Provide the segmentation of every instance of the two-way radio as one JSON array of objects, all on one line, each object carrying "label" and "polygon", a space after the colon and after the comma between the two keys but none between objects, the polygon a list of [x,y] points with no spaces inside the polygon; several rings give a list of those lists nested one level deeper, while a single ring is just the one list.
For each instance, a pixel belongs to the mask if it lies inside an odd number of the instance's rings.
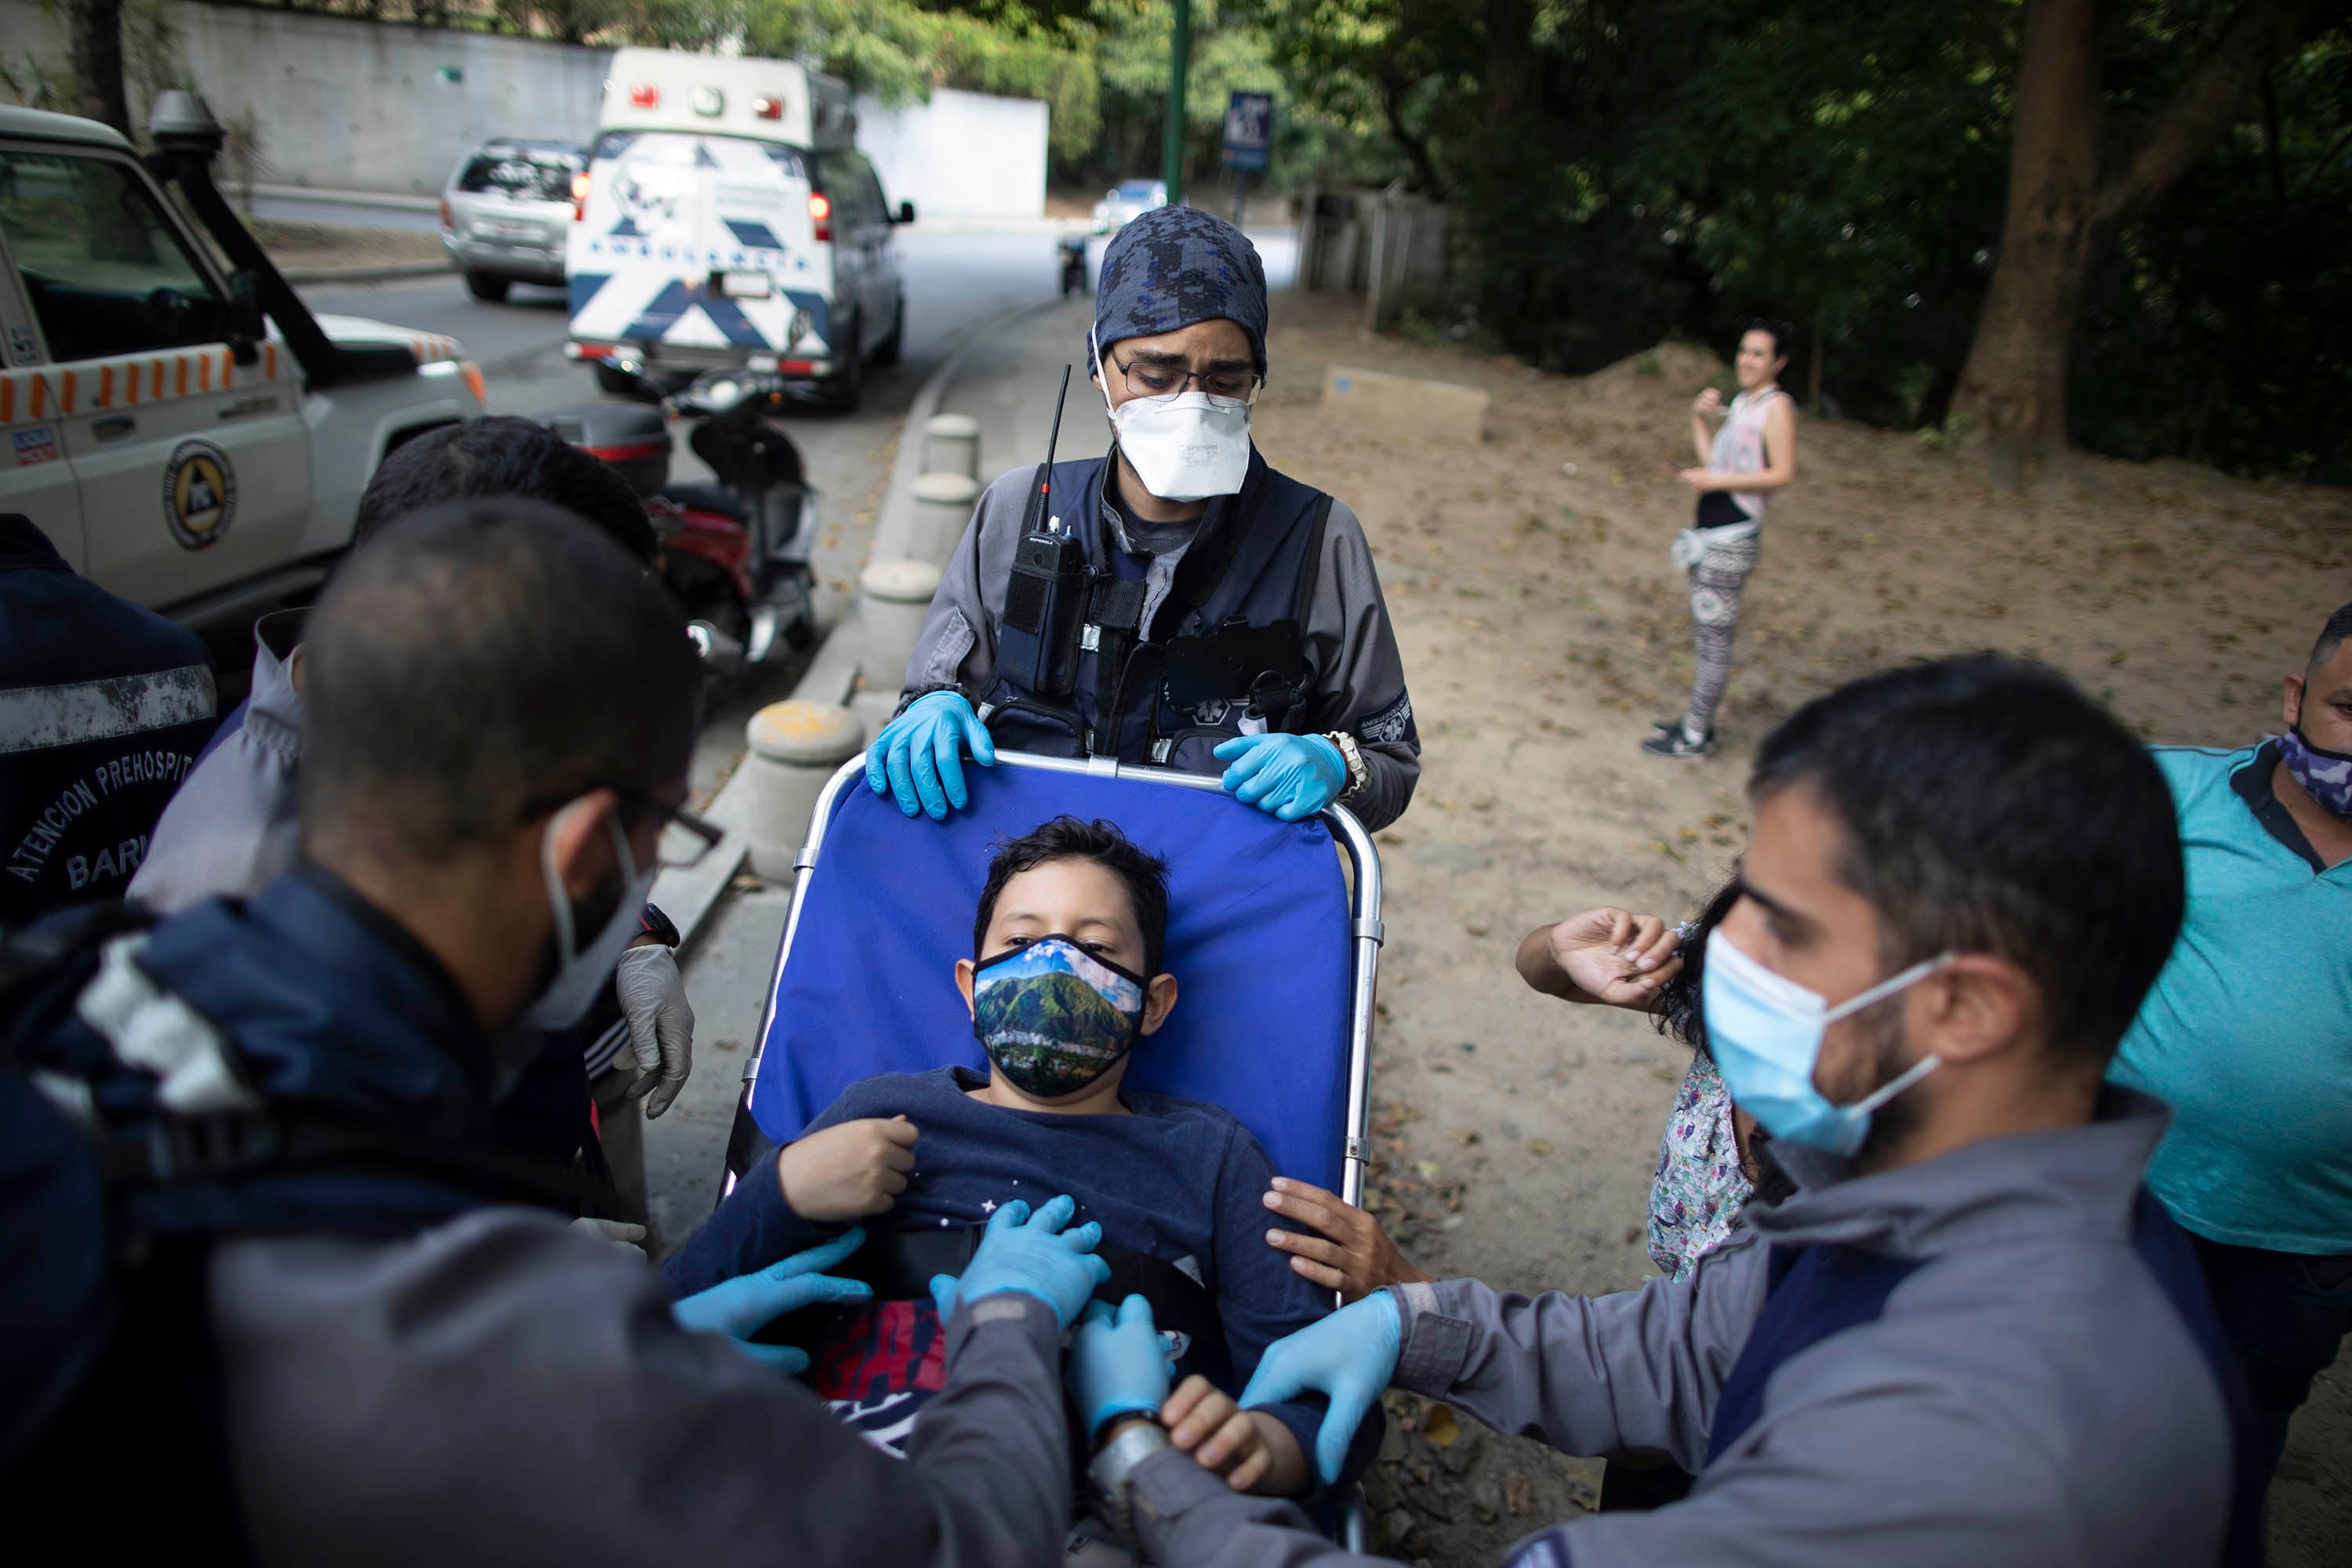
[{"label": "two-way radio", "polygon": [[1072,687],[1071,661],[1062,656],[1085,591],[1086,565],[1081,542],[1051,510],[1052,468],[1072,367],[1066,364],[1045,460],[1037,467],[1030,490],[1007,587],[999,646],[999,667],[1018,685],[1041,695],[1065,696]]}]

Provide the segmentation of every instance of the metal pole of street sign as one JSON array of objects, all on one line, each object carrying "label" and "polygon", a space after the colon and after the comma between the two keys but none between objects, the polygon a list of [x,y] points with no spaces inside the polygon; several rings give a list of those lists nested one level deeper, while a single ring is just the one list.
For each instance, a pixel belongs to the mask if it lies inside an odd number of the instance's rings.
[{"label": "metal pole of street sign", "polygon": [[1183,205],[1183,151],[1186,124],[1186,79],[1190,41],[1190,0],[1173,0],[1173,23],[1171,53],[1170,84],[1163,139],[1162,179],[1167,188],[1167,200],[1171,206]]}]

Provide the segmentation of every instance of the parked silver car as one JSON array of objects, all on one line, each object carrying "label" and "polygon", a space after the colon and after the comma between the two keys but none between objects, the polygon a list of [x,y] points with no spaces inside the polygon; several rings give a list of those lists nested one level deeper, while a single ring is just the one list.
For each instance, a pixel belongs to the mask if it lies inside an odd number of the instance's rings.
[{"label": "parked silver car", "polygon": [[445,188],[440,205],[444,244],[476,299],[501,301],[516,280],[560,286],[566,281],[565,255],[574,208],[574,179],[587,168],[587,150],[568,142],[513,139],[490,142],[460,161]]},{"label": "parked silver car", "polygon": [[1164,181],[1137,178],[1125,181],[1110,191],[1093,208],[1093,230],[1097,234],[1112,234],[1143,212],[1168,205],[1168,190]]}]

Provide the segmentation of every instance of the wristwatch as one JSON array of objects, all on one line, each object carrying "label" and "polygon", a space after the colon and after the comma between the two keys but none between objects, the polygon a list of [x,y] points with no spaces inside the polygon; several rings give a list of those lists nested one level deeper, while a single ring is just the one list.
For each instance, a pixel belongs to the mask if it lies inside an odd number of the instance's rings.
[{"label": "wristwatch", "polygon": [[1340,752],[1347,771],[1348,784],[1336,799],[1342,804],[1357,795],[1368,785],[1369,773],[1357,739],[1345,731],[1331,731],[1322,736]]},{"label": "wristwatch", "polygon": [[663,946],[675,950],[681,944],[682,937],[674,922],[656,906],[648,903],[643,907],[640,922],[642,933],[655,937]]},{"label": "wristwatch", "polygon": [[1129,1485],[1133,1470],[1150,1456],[1169,1447],[1168,1433],[1155,1421],[1146,1419],[1126,1427],[1092,1459],[1087,1473],[1100,1497],[1106,1520],[1123,1539],[1134,1542],[1132,1498]]}]

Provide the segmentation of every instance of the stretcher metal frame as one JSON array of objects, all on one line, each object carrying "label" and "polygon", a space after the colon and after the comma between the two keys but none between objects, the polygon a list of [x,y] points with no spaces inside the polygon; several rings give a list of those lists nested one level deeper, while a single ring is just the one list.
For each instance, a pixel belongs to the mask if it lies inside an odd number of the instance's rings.
[{"label": "stretcher metal frame", "polygon": [[[1351,812],[1335,803],[1318,813],[1347,854],[1351,872],[1350,966],[1348,1086],[1340,1197],[1360,1207],[1369,1160],[1370,1078],[1380,952],[1384,940],[1381,870],[1373,837]],[[866,784],[866,755],[862,752],[837,769],[815,802],[807,839],[794,859],[795,879],[786,923],[757,1037],[760,1046],[744,1067],[737,1115],[749,1121],[751,1102],[809,886],[807,873],[817,865],[840,792]],[[1200,791],[1222,791],[1218,778],[1146,764],[1127,764],[1109,758],[1066,759],[1000,750],[993,765],[1086,775]],[[1360,1495],[1352,1489],[1340,1507],[1339,1532],[1342,1547],[1357,1554],[1366,1551],[1366,1516]],[[736,1173],[722,1173],[722,1193],[731,1191]]]}]

